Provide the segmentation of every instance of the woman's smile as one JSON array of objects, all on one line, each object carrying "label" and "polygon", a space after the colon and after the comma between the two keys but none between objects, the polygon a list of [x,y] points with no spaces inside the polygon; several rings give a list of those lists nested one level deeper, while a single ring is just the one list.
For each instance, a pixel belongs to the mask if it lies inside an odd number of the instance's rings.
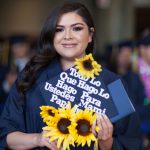
[{"label": "woman's smile", "polygon": [[64,43],[61,45],[65,48],[74,48],[78,45],[75,43]]}]

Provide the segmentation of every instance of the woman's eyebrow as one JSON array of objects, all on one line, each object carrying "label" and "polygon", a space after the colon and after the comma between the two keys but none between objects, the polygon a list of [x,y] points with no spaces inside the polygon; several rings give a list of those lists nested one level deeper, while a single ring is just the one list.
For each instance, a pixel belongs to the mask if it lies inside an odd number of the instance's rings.
[{"label": "woman's eyebrow", "polygon": [[56,25],[56,27],[65,27],[62,25]]},{"label": "woman's eyebrow", "polygon": [[[86,24],[80,23],[74,23],[76,24],[71,24],[71,27],[78,25],[80,25],[84,26]],[[65,25],[58,25],[55,27],[65,27]]]},{"label": "woman's eyebrow", "polygon": [[80,25],[84,26],[84,24],[82,23],[76,23],[71,25],[72,26]]}]

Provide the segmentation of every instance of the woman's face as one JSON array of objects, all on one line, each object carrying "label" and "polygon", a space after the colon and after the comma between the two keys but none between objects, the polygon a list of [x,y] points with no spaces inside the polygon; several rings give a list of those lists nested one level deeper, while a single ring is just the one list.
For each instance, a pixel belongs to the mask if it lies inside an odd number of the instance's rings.
[{"label": "woman's face", "polygon": [[129,47],[125,47],[121,49],[118,55],[117,62],[117,63],[120,67],[124,67],[125,68],[129,67],[129,66],[131,62],[132,49],[128,48]]},{"label": "woman's face", "polygon": [[84,56],[85,54],[85,50],[88,44],[88,43],[92,41],[92,32],[89,32],[89,29],[87,25],[83,20],[81,16],[80,16],[74,12],[70,12],[70,13],[63,14],[58,22],[56,29],[56,32],[54,38],[54,46],[57,52],[62,58],[66,59],[73,60],[76,58],[80,58]]}]

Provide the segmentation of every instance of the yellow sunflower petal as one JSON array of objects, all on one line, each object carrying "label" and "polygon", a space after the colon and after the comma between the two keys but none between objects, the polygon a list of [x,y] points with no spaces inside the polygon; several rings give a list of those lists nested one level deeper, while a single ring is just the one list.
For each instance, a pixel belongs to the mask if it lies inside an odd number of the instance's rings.
[{"label": "yellow sunflower petal", "polygon": [[[69,131],[71,130],[69,129],[73,130],[76,125],[75,122],[71,122],[71,118],[75,116],[75,105],[72,109],[71,107],[71,103],[68,103],[67,107],[65,108],[60,108],[56,111],[59,111],[56,113],[54,118],[55,118],[54,122],[53,123],[49,122],[51,121],[47,122],[47,127],[43,127],[43,130],[47,130],[48,132],[43,136],[49,137],[49,140],[52,141],[57,140],[57,145],[58,149],[62,144],[64,150],[68,149],[68,150],[71,148],[68,146],[72,145],[75,146],[74,144],[75,140],[74,137],[71,136]],[[42,109],[44,109],[47,107],[42,107]]]},{"label": "yellow sunflower petal", "polygon": [[63,137],[59,137],[58,141],[57,142],[57,148],[61,148],[60,147],[64,139]]},{"label": "yellow sunflower petal", "polygon": [[[92,126],[93,122],[96,118],[96,114],[89,110],[90,109],[85,109],[84,111],[82,110],[78,110],[78,112],[76,114],[75,118],[72,120],[75,122],[74,126],[69,128],[70,133],[75,137],[75,141],[77,144],[77,146],[82,145],[80,146],[85,146],[86,142],[88,146],[90,146],[92,141],[95,141],[96,139],[93,133],[92,132]],[[84,130],[82,130],[82,128],[85,126],[87,128],[87,132],[84,127]],[[88,117],[91,116],[90,118]]]},{"label": "yellow sunflower petal", "polygon": [[99,75],[100,70],[101,72],[101,67],[94,59],[92,55],[93,54],[88,54],[90,55],[87,55],[83,58],[79,59],[75,59],[75,65],[76,65],[75,67],[78,71],[79,74],[86,78],[92,78],[96,75]]},{"label": "yellow sunflower petal", "polygon": [[98,150],[98,139],[97,139],[94,144],[94,150]]},{"label": "yellow sunflower petal", "polygon": [[95,128],[96,133],[97,132],[101,129],[97,126]]},{"label": "yellow sunflower petal", "polygon": [[66,149],[70,150],[69,144],[67,140],[64,140],[63,145],[63,150],[68,150]]}]

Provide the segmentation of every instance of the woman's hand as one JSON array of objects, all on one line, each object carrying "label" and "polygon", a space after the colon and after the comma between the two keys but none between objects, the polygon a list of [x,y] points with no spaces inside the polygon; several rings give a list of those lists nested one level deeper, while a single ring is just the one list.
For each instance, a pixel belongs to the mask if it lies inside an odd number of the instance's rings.
[{"label": "woman's hand", "polygon": [[97,136],[99,140],[108,140],[106,139],[112,138],[113,130],[113,126],[109,119],[106,115],[98,115],[97,118],[97,125],[99,128],[100,129]]},{"label": "woman's hand", "polygon": [[[101,148],[102,149],[106,150],[110,150],[112,146],[113,140],[112,133],[113,135],[113,126],[109,119],[106,115],[97,115],[97,119],[96,120],[93,124],[92,130],[94,134],[98,139],[99,141],[99,145]],[[99,130],[96,134],[95,130],[95,126],[98,126],[99,128]]]},{"label": "woman's hand", "polygon": [[39,135],[37,138],[36,142],[38,145],[38,147],[46,147],[52,150],[60,150],[62,148],[58,149],[57,146],[57,145],[56,141],[50,142],[48,137],[44,137],[44,134],[48,132],[46,131],[44,131],[40,134]]}]

